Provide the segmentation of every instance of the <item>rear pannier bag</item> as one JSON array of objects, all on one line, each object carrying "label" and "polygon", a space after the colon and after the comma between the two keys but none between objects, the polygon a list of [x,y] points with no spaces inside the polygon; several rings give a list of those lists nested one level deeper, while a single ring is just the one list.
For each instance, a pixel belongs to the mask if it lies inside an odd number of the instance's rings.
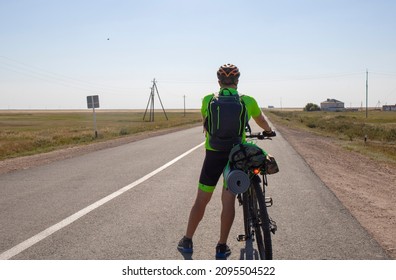
[{"label": "rear pannier bag", "polygon": [[232,148],[229,155],[229,161],[233,166],[235,168],[243,170],[249,170],[255,168],[263,168],[264,166],[264,171],[268,174],[273,174],[279,172],[278,166],[274,158],[270,156],[262,149],[256,145],[251,143],[246,143],[240,144]]}]

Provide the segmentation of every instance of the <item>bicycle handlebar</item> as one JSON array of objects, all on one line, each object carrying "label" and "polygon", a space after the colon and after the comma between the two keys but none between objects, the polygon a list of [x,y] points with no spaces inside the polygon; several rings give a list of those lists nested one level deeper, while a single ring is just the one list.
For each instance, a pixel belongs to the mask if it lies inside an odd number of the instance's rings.
[{"label": "bicycle handlebar", "polygon": [[246,138],[255,138],[259,140],[264,140],[269,139],[267,140],[271,140],[273,139],[271,138],[276,136],[276,132],[274,131],[269,131],[271,132],[262,131],[264,132],[254,133],[246,134]]}]

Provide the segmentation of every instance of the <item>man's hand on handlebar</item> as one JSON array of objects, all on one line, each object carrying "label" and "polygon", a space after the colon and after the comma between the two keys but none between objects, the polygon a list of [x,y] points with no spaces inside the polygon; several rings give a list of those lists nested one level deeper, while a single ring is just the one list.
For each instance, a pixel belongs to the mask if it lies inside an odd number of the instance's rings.
[{"label": "man's hand on handlebar", "polygon": [[271,140],[271,138],[276,136],[276,132],[272,130],[270,131],[264,131],[260,133],[254,133],[246,134],[246,138],[255,138],[261,140],[263,140],[267,139]]},{"label": "man's hand on handlebar", "polygon": [[263,136],[266,137],[274,137],[276,136],[276,132],[273,130],[269,131],[265,131],[265,129],[262,133]]}]

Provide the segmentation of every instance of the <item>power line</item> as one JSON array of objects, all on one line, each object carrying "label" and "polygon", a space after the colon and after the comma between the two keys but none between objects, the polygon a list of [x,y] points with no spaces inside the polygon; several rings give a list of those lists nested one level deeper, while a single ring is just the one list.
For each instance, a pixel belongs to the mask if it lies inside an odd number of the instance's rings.
[{"label": "power line", "polygon": [[390,73],[378,72],[370,72],[370,74],[378,75],[383,76],[385,76],[396,77],[396,73],[388,72]]},{"label": "power line", "polygon": [[353,73],[345,73],[333,74],[313,75],[309,75],[293,76],[274,78],[270,79],[266,78],[267,79],[253,80],[243,80],[246,82],[266,82],[270,81],[281,82],[298,81],[303,80],[312,80],[329,79],[340,78],[363,75],[366,72],[355,72]]},{"label": "power line", "polygon": [[[145,88],[127,88],[101,84],[79,79],[50,71],[4,56],[0,56],[0,68],[41,81],[84,91],[97,93],[105,91],[112,94],[129,94],[134,90],[142,91]],[[342,78],[346,78],[355,76],[359,76],[363,77],[364,72],[351,72],[347,73],[315,74],[300,75],[274,78],[268,78],[268,75],[262,79],[244,79],[243,84],[259,84],[271,82],[285,82],[309,80],[331,79]],[[159,82],[163,84],[184,85],[190,86],[193,85],[211,85],[217,82],[214,80],[198,80],[166,79]],[[396,73],[390,72],[370,72],[371,80],[373,80],[373,76],[380,76],[393,78],[396,77]],[[395,90],[394,89],[388,93],[385,99],[394,94]]]},{"label": "power line", "polygon": [[36,79],[43,80],[47,82],[58,84],[69,87],[92,91],[104,90],[113,91],[122,91],[130,93],[132,88],[117,87],[95,83],[78,79],[61,74],[56,73],[46,70],[24,63],[18,61],[4,56],[0,56],[3,60],[2,62],[0,59],[0,66],[9,71],[11,71]]}]

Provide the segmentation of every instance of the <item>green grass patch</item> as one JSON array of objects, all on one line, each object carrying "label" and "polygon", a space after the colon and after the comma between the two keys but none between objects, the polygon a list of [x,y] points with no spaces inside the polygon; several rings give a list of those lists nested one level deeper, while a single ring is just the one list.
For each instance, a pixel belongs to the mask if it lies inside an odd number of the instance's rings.
[{"label": "green grass patch", "polygon": [[367,119],[365,112],[326,112],[322,111],[316,112],[290,111],[284,111],[270,110],[265,113],[275,124],[285,125],[291,127],[306,130],[318,134],[330,137],[336,138],[342,142],[344,146],[349,149],[363,153],[382,160],[396,162],[396,112],[382,111],[370,111]]},{"label": "green grass patch", "polygon": [[168,119],[167,121],[163,112],[155,112],[155,122],[149,122],[146,114],[146,120],[143,120],[144,112],[128,111],[96,111],[98,138],[95,138],[92,111],[57,111],[24,112],[0,111],[0,160],[22,156],[46,152],[67,147],[86,144],[114,139],[147,131],[151,131],[189,125],[201,122],[201,116],[199,110],[195,111],[188,111],[184,117],[183,112],[167,112]]}]

